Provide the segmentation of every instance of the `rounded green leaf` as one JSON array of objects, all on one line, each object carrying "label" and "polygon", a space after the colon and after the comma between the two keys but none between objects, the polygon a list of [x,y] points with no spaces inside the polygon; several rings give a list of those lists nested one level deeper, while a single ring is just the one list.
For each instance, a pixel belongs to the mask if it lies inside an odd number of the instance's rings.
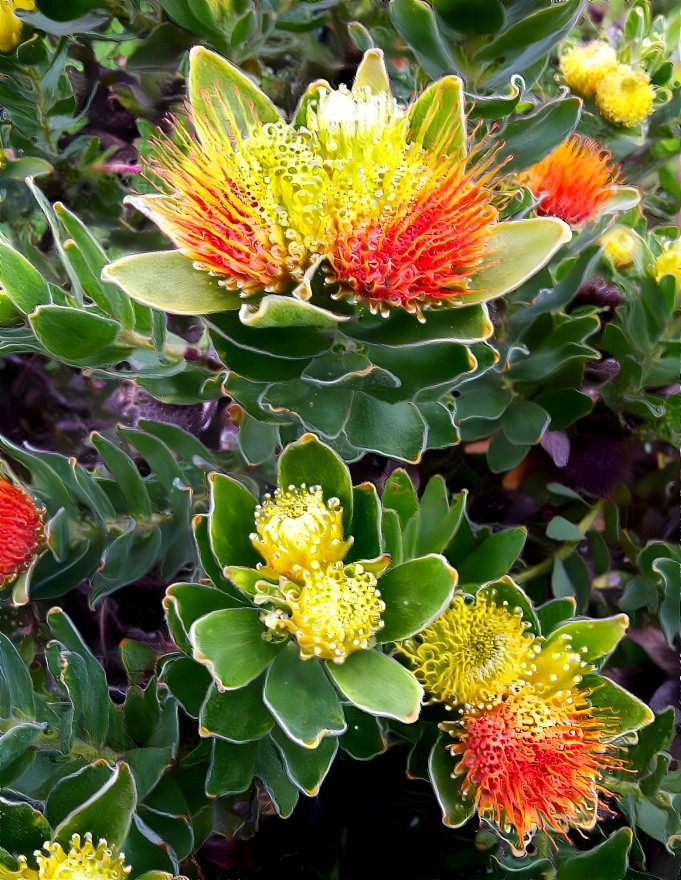
[{"label": "rounded green leaf", "polygon": [[552,599],[536,609],[536,613],[541,629],[541,634],[546,636],[565,620],[574,616],[576,608],[576,600],[573,595],[564,598]]},{"label": "rounded green leaf", "polygon": [[607,720],[615,726],[617,732],[609,738],[614,738],[639,729],[649,724],[655,719],[655,715],[649,707],[639,699],[609,679],[595,674],[586,675],[580,684],[580,688],[587,688],[591,691],[589,698],[591,705],[603,711],[603,715],[609,716]]},{"label": "rounded green leaf", "polygon": [[228,476],[213,472],[209,477],[211,496],[209,535],[213,551],[221,566],[239,566],[255,568],[262,559],[251,543],[250,535],[255,529],[255,514],[256,500],[242,484]]},{"label": "rounded green leaf", "polygon": [[49,290],[45,281],[36,268],[22,255],[7,245],[0,244],[0,282],[6,294],[18,309],[23,312],[29,313],[39,306],[46,305],[50,302]]},{"label": "rounded green leaf", "polygon": [[505,576],[523,549],[527,536],[527,529],[522,526],[498,532],[488,537],[458,564],[459,581],[462,585],[469,584],[482,584],[497,580]]},{"label": "rounded green leaf", "polygon": [[473,277],[473,286],[481,292],[468,294],[461,298],[461,305],[493,299],[515,289],[542,268],[563,245],[571,241],[572,234],[569,226],[561,220],[550,217],[502,222],[495,227],[488,243],[489,257]]},{"label": "rounded green leaf", "polygon": [[351,705],[345,705],[343,708],[346,719],[347,729],[340,739],[340,743],[342,750],[356,760],[369,760],[387,750],[387,744],[383,737],[383,731],[380,723],[377,718],[362,711]]},{"label": "rounded green leaf", "polygon": [[202,704],[213,682],[209,672],[203,665],[186,656],[177,655],[164,664],[160,678],[160,681],[166,685],[185,711],[194,718],[198,718],[201,711]]},{"label": "rounded green leaf", "polygon": [[203,737],[212,735],[233,742],[246,742],[258,739],[267,734],[272,729],[274,721],[263,701],[264,676],[259,676],[244,687],[234,690],[221,692],[212,684],[200,712],[200,733]]},{"label": "rounded green leaf", "polygon": [[457,573],[441,555],[431,554],[424,557],[413,559],[391,568],[380,579],[378,585],[381,597],[386,606],[381,616],[385,626],[378,633],[379,641],[385,642],[408,638],[426,627],[448,607],[457,583]]},{"label": "rounded green leaf", "polygon": [[556,880],[585,880],[585,878],[598,878],[598,880],[620,880],[627,875],[628,856],[633,837],[632,829],[626,827],[617,829],[610,838],[586,852],[577,852],[561,865],[556,874]]},{"label": "rounded green leaf", "polygon": [[492,335],[493,329],[487,310],[482,304],[478,303],[473,293],[450,299],[447,308],[426,312],[426,323],[421,324],[412,316],[402,310],[394,310],[386,319],[364,316],[362,320],[350,324],[343,328],[343,333],[356,340],[370,344],[398,348],[409,346],[427,346],[434,342],[448,342],[469,344],[478,341],[483,341]]},{"label": "rounded green leaf", "polygon": [[540,439],[548,427],[551,420],[549,414],[540,406],[532,401],[520,400],[511,404],[504,412],[501,423],[502,429],[508,440],[515,445],[532,445]]},{"label": "rounded green leaf", "polygon": [[308,487],[318,485],[322,487],[324,500],[328,501],[332,497],[338,497],[343,510],[343,522],[346,536],[350,534],[350,525],[352,521],[353,505],[353,489],[348,468],[332,449],[321,441],[313,434],[307,433],[294,443],[288,445],[279,459],[279,485],[284,489],[291,485],[300,487],[304,482]]},{"label": "rounded green leaf", "polygon": [[176,615],[186,636],[193,622],[213,611],[231,608],[235,607],[236,603],[221,591],[204,584],[179,583],[171,585],[167,590],[163,602],[170,626],[171,620],[171,615]]},{"label": "rounded green leaf", "polygon": [[[102,280],[114,283],[133,299],[145,305],[173,314],[199,315],[240,308],[243,302],[238,292],[228,291],[218,285],[218,279],[206,272],[195,269],[192,260],[177,250],[137,254],[124,257],[106,266],[102,271]],[[130,197],[130,201],[141,209],[143,204]]]},{"label": "rounded green leaf", "polygon": [[268,669],[264,692],[265,704],[289,738],[307,748],[316,748],[326,735],[343,733],[346,727],[337,693],[324,673],[324,668],[317,659],[301,660],[296,643],[290,642]]},{"label": "rounded green leaf", "polygon": [[261,781],[278,813],[284,818],[288,817],[294,809],[299,797],[299,790],[289,777],[284,768],[282,760],[271,739],[267,737],[259,740],[254,771],[256,777]]},{"label": "rounded green leaf", "polygon": [[412,463],[418,462],[426,444],[427,426],[417,407],[410,402],[389,403],[361,392],[355,392],[352,402],[352,408],[345,427],[345,431],[348,441],[356,447]]},{"label": "rounded green leaf", "polygon": [[217,797],[229,794],[239,793],[249,788],[253,779],[255,762],[258,749],[258,741],[243,743],[233,743],[220,739],[213,739],[213,751],[210,767],[206,781],[206,794],[210,797]]},{"label": "rounded green leaf", "polygon": [[330,676],[345,696],[357,707],[376,716],[394,718],[408,724],[415,722],[419,714],[423,690],[413,675],[395,660],[387,655],[373,650],[360,650],[349,655],[343,664],[328,663],[326,668]]},{"label": "rounded green leaf", "polygon": [[260,674],[284,647],[285,642],[275,643],[264,640],[265,628],[260,621],[257,609],[231,609],[212,612],[196,621],[190,629],[189,638],[194,648],[194,658],[207,666],[216,680],[225,690],[241,688]]},{"label": "rounded green leaf", "polygon": [[625,634],[629,621],[627,615],[621,614],[606,618],[589,620],[578,620],[567,623],[554,630],[548,637],[541,650],[547,651],[554,646],[561,649],[580,654],[585,663],[594,663],[607,655],[614,649]]},{"label": "rounded green leaf", "polygon": [[327,736],[313,749],[302,747],[290,740],[280,728],[275,728],[272,734],[272,739],[279,750],[284,767],[291,781],[303,792],[309,796],[313,796],[318,793],[322,782],[331,766],[338,749],[338,741],[336,737]]},{"label": "rounded green leaf", "polygon": [[471,818],[475,811],[475,803],[473,799],[463,799],[461,789],[465,774],[453,775],[456,767],[457,760],[447,751],[446,746],[452,742],[451,737],[443,735],[436,742],[430,754],[429,761],[429,772],[434,791],[443,813],[443,823],[450,827],[460,827]]},{"label": "rounded green leaf", "polygon": [[260,328],[273,328],[297,326],[310,326],[324,329],[333,328],[340,322],[348,321],[349,317],[339,315],[292,296],[281,296],[273,294],[267,294],[257,304],[244,303],[240,308],[239,317],[243,324],[249,327]]},{"label": "rounded green leaf", "polygon": [[9,852],[26,855],[29,867],[34,868],[35,864],[33,853],[52,837],[51,828],[46,818],[29,804],[25,802],[12,802],[0,796],[0,845]]},{"label": "rounded green leaf", "polygon": [[433,11],[430,5],[422,0],[392,0],[388,7],[392,24],[414,53],[420,65],[432,79],[438,79],[451,72],[454,66],[447,44],[439,32]]},{"label": "rounded green leaf", "polygon": [[77,362],[95,355],[115,340],[121,329],[121,324],[114,320],[100,316],[93,312],[75,308],[51,304],[37,307],[29,316],[29,321],[38,339],[51,353],[69,362]]}]

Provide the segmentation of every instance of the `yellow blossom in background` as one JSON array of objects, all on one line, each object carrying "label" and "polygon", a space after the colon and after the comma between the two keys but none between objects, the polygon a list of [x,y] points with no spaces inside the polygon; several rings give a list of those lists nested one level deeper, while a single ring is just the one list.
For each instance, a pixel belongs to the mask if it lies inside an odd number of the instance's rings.
[{"label": "yellow blossom in background", "polygon": [[617,70],[617,59],[615,50],[610,44],[604,41],[594,41],[585,45],[569,49],[560,59],[560,69],[567,84],[571,89],[584,97],[593,97],[605,75]]},{"label": "yellow blossom in background", "polygon": [[596,103],[601,114],[611,122],[628,127],[635,126],[646,118],[652,110],[655,94],[648,75],[644,72],[623,64],[618,66],[616,70],[605,75],[599,85],[596,94]]},{"label": "yellow blossom in background", "polygon": [[21,32],[23,25],[22,21],[15,15],[15,9],[30,10],[35,10],[35,0],[0,0],[0,52],[6,53],[12,51],[21,41]]},{"label": "yellow blossom in background", "polygon": [[654,276],[658,282],[664,275],[672,275],[676,280],[677,284],[681,286],[681,239],[674,242],[667,242],[663,247],[662,253],[656,258],[654,266]]},{"label": "yellow blossom in background", "polygon": [[69,850],[65,851],[58,842],[46,842],[42,851],[36,851],[37,869],[29,868],[25,856],[19,856],[19,871],[10,871],[0,865],[0,880],[126,880],[132,869],[124,865],[124,854],[116,856],[105,840],[100,840],[96,848],[93,843],[91,834],[87,832],[81,844],[81,835],[75,834],[71,837]]},{"label": "yellow blossom in background", "polygon": [[538,648],[534,648],[520,609],[511,610],[506,603],[497,604],[495,600],[479,592],[473,601],[467,601],[462,594],[455,596],[449,608],[426,629],[399,645],[401,651],[409,658],[412,671],[428,695],[431,702],[442,702],[450,707],[497,699],[506,689],[508,685],[526,672]]},{"label": "yellow blossom in background", "polygon": [[599,239],[599,243],[604,249],[605,255],[610,261],[616,270],[623,270],[632,265],[639,250],[639,241],[635,234],[627,227],[617,226],[607,232]]},{"label": "yellow blossom in background", "polygon": [[337,498],[331,498],[325,501],[321,487],[291,486],[286,490],[276,489],[273,497],[266,494],[264,503],[256,507],[255,520],[256,532],[250,535],[253,546],[262,556],[267,566],[279,575],[302,585],[306,572],[320,572],[343,559],[352,543],[352,538],[344,541],[342,518],[342,508]]}]

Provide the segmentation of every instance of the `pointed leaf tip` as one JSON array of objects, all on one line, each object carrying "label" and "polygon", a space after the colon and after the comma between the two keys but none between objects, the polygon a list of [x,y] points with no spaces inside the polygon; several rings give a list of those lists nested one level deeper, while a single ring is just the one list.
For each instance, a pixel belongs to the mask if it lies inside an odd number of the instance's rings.
[{"label": "pointed leaf tip", "polygon": [[352,89],[363,89],[368,88],[372,94],[386,93],[391,94],[390,82],[385,64],[383,51],[374,47],[366,52],[357,70],[356,76]]}]

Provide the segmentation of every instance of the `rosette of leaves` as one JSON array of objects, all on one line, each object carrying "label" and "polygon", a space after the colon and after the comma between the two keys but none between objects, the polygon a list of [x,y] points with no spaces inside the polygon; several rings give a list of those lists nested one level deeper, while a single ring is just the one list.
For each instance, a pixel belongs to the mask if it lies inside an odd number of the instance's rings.
[{"label": "rosette of leaves", "polygon": [[[376,190],[379,207],[392,189],[400,195],[405,224],[415,224],[416,202],[402,193],[406,180],[416,180],[417,165],[436,180],[444,168],[477,166],[477,153],[468,154],[461,81],[453,75],[430,87],[407,109],[394,102],[380,51],[371,49],[360,65],[352,92],[335,91],[322,80],[310,85],[289,125],[265,96],[234,65],[199,47],[190,57],[189,94],[198,140],[184,131],[158,145],[155,169],[163,181],[179,167],[178,177],[159,194],[134,196],[131,201],[160,225],[181,249],[125,257],[106,267],[103,275],[137,301],[169,313],[203,315],[214,348],[230,372],[225,387],[245,412],[240,445],[251,464],[270,459],[276,446],[313,430],[350,462],[369,449],[404,460],[417,460],[425,448],[456,443],[457,435],[445,395],[459,376],[491,365],[495,354],[484,342],[493,332],[484,303],[518,286],[547,262],[571,234],[557,218],[502,221],[492,208],[488,239],[467,272],[471,283],[438,289],[435,270],[429,288],[415,294],[406,291],[375,295],[351,271],[354,237],[379,226],[390,214],[362,217],[355,229],[350,222],[365,174],[350,145],[337,161],[343,183],[326,181],[324,150],[339,149],[328,128],[333,101],[347,102],[349,131],[366,129],[386,151],[405,158],[390,184]],[[263,175],[295,174],[295,186],[327,188],[309,204],[321,204],[320,230],[347,223],[343,248],[330,232],[310,233],[305,216],[293,225],[297,202],[286,206],[286,241],[296,241],[289,258],[273,247],[271,257],[262,256],[282,230],[269,230],[266,209],[234,203],[224,216],[217,216],[232,196],[208,171],[223,156],[229,156],[232,192],[249,191]],[[379,259],[404,271],[417,256],[405,253]],[[480,223],[474,212],[461,222],[460,236],[475,236]],[[211,204],[211,234],[204,235],[207,215],[200,204]],[[246,173],[252,152],[262,169]],[[422,326],[412,317],[432,305]],[[233,218],[245,210],[250,212],[246,226]],[[254,241],[236,240],[247,226]],[[292,143],[287,168],[277,167]],[[419,263],[409,277],[426,277]],[[285,209],[277,203],[270,207],[273,218]],[[176,213],[175,199],[186,199],[186,206]],[[306,242],[302,257],[296,237],[300,234]],[[361,272],[374,272],[372,258]],[[432,232],[423,232],[424,247]]]},{"label": "rosette of leaves", "polygon": [[[336,539],[344,558],[328,568],[320,557],[320,571],[344,582],[332,601],[306,576],[299,584],[300,573],[277,574],[277,550],[260,555],[256,534],[257,500],[243,485],[227,475],[213,474],[211,514],[194,521],[202,562],[213,584],[175,584],[168,589],[165,605],[169,626],[177,644],[190,657],[167,658],[162,676],[190,713],[199,718],[199,731],[212,743],[212,760],[206,791],[213,796],[247,789],[254,775],[263,783],[281,814],[287,815],[296,803],[298,789],[310,795],[316,792],[341,743],[351,755],[368,757],[384,749],[379,719],[394,718],[410,724],[418,718],[422,689],[412,674],[390,654],[389,644],[421,629],[449,604],[458,576],[440,553],[448,540],[447,508],[433,501],[428,512],[442,534],[410,539],[411,552],[403,554],[400,519],[390,500],[395,492],[389,488],[383,517],[375,488],[367,482],[353,488],[346,467],[331,449],[310,434],[285,449],[279,461],[280,494],[273,503],[281,505],[292,499],[305,510],[306,487],[320,486],[324,504],[330,503],[336,523]],[[346,633],[325,625],[334,616]],[[310,506],[300,522],[307,522],[314,512]],[[293,525],[285,519],[282,535]]]}]

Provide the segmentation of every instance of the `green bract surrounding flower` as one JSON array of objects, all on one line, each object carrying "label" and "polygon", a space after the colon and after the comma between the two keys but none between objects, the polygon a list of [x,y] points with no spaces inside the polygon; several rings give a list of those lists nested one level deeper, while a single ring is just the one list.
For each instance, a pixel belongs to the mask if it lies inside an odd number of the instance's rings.
[{"label": "green bract surrounding flower", "polygon": [[36,853],[37,869],[28,867],[26,857],[19,857],[19,870],[15,872],[8,870],[0,865],[0,880],[126,880],[132,869],[124,864],[125,858],[124,854],[115,855],[105,840],[99,840],[98,845],[94,845],[91,834],[86,832],[81,843],[81,835],[75,834],[71,837],[69,850],[64,850],[60,844],[55,842],[45,842],[43,850]]}]

